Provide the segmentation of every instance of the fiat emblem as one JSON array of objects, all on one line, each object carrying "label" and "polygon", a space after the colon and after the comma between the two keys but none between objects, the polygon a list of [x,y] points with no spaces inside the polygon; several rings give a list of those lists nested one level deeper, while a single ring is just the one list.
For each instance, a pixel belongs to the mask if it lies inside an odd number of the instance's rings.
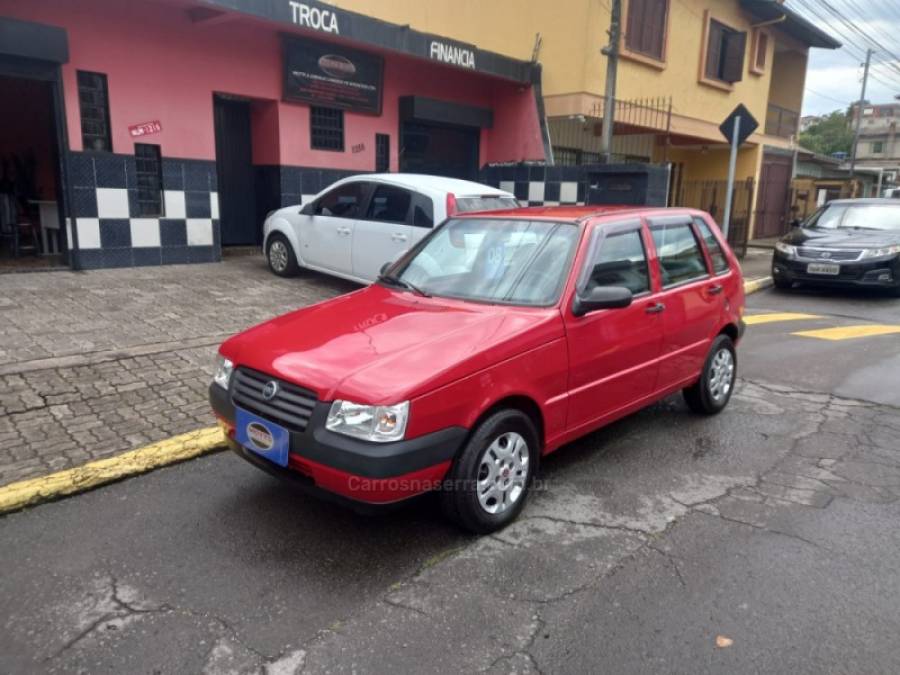
[{"label": "fiat emblem", "polygon": [[273,381],[269,381],[269,382],[265,384],[262,390],[262,395],[265,400],[270,400],[274,398],[278,392],[279,388],[277,382]]}]

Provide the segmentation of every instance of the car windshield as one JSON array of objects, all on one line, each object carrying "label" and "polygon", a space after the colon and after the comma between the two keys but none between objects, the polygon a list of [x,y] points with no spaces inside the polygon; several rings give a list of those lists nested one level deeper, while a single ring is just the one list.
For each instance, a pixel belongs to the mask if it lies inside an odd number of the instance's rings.
[{"label": "car windshield", "polygon": [[566,279],[580,228],[570,223],[522,220],[465,218],[449,220],[427,237],[389,273],[388,281],[392,278],[425,294],[484,302],[528,306],[549,306],[556,302]]},{"label": "car windshield", "polygon": [[859,204],[835,204],[826,206],[814,215],[804,226],[811,228],[831,230],[836,229],[863,229],[885,231],[900,231],[900,204],[883,204],[861,203]]}]

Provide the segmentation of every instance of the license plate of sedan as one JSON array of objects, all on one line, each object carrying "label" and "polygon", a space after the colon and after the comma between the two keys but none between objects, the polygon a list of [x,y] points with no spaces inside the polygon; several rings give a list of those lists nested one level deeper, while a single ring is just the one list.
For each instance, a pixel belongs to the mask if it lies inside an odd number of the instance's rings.
[{"label": "license plate of sedan", "polygon": [[807,266],[807,273],[811,274],[826,275],[840,275],[840,265],[836,264],[812,263]]},{"label": "license plate of sedan", "polygon": [[235,440],[250,451],[265,458],[282,467],[287,466],[288,462],[290,439],[288,430],[284,428],[238,407],[236,415]]}]

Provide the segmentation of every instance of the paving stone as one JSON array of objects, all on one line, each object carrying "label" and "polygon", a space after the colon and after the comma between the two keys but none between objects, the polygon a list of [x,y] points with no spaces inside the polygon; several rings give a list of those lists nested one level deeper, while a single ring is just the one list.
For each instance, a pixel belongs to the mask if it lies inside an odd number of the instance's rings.
[{"label": "paving stone", "polygon": [[[261,255],[226,259],[222,264],[98,271],[74,274],[54,272],[3,276],[4,296],[12,299],[10,307],[4,307],[4,326],[0,330],[0,373],[0,402],[0,485],[80,465],[215,423],[206,399],[213,357],[223,337],[280,314],[358,288],[353,284],[317,274],[284,280],[270,274]],[[82,360],[61,368],[50,360],[66,357]],[[128,354],[137,349],[148,353]]]}]

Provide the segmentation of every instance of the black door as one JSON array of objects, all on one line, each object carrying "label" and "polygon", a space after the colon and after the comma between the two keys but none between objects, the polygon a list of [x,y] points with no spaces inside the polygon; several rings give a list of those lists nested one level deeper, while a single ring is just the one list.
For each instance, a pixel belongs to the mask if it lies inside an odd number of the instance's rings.
[{"label": "black door", "polygon": [[480,131],[477,127],[448,126],[415,122],[403,122],[400,153],[399,158],[401,172],[421,173],[471,180],[478,180],[479,143]]},{"label": "black door", "polygon": [[262,233],[262,224],[257,222],[255,207],[254,180],[252,161],[250,107],[248,102],[228,100],[216,97],[214,101],[215,131],[221,239],[223,245],[261,245]]}]

